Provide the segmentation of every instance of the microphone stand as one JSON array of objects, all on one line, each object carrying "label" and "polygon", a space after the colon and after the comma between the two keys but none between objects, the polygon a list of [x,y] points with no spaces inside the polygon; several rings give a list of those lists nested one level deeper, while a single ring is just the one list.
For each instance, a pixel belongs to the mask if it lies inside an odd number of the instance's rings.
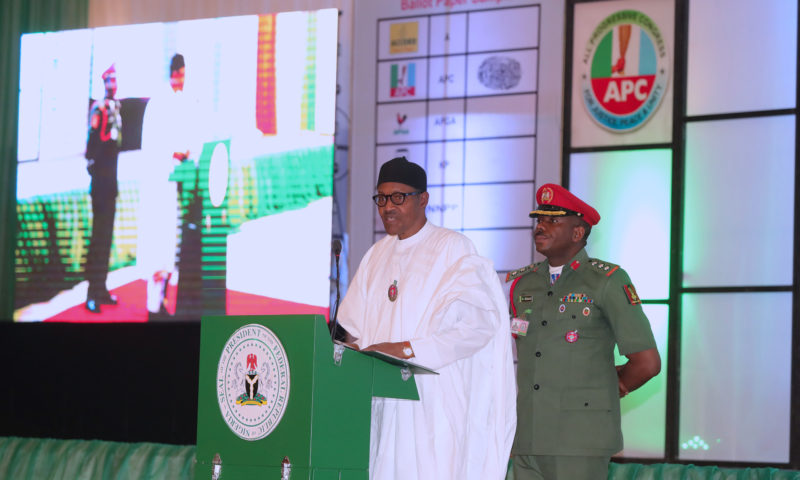
[{"label": "microphone stand", "polygon": [[336,297],[333,318],[331,322],[331,337],[332,341],[337,339],[338,322],[337,320],[340,297],[340,288],[339,259],[342,247],[340,240],[334,240],[333,245],[333,251],[335,259],[336,275]]}]

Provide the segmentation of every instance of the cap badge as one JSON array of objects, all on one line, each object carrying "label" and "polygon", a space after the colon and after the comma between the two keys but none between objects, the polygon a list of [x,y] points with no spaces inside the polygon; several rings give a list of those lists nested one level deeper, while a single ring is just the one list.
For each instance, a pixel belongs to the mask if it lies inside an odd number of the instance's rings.
[{"label": "cap badge", "polygon": [[565,336],[565,340],[569,343],[573,343],[577,342],[578,338],[579,338],[578,331],[579,330],[572,330],[567,332]]},{"label": "cap badge", "polygon": [[549,204],[553,199],[553,191],[550,187],[546,187],[542,189],[540,199],[541,203],[545,204]]},{"label": "cap badge", "polygon": [[397,298],[398,295],[397,280],[394,280],[393,284],[389,286],[388,291],[388,297],[390,301],[394,302]]}]

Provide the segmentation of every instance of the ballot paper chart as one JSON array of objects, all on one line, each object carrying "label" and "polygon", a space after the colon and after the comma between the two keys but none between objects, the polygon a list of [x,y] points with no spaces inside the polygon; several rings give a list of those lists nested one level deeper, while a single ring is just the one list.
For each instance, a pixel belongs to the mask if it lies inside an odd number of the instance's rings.
[{"label": "ballot paper chart", "polygon": [[[404,156],[426,168],[430,195],[427,216],[434,224],[460,231],[472,239],[481,254],[493,259],[498,271],[510,270],[530,262],[533,249],[529,213],[535,202],[537,151],[537,130],[539,105],[540,43],[541,5],[532,5],[377,19],[375,141],[375,180],[383,163],[396,156]],[[373,234],[375,241],[386,234],[376,210]]]}]

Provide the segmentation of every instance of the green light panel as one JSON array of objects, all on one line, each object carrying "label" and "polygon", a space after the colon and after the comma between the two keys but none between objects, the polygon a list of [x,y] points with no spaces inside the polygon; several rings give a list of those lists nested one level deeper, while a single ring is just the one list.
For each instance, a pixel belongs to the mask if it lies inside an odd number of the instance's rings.
[{"label": "green light panel", "polygon": [[679,459],[684,460],[789,463],[791,388],[792,295],[787,292],[764,293],[734,293],[684,294],[682,300],[682,315],[680,392]]},{"label": "green light panel", "polygon": [[[668,321],[668,309],[666,305],[649,304],[642,306],[650,322],[656,341],[658,350],[661,356],[662,372],[640,388],[621,400],[622,422],[624,449],[619,455],[624,457],[643,458],[663,458],[665,453],[666,411],[666,388],[667,378],[666,374],[667,356]],[[624,364],[628,360],[615,352],[617,365]]]},{"label": "green light panel", "polygon": [[593,228],[587,247],[588,255],[618,264],[628,272],[641,298],[646,299],[667,299],[669,295],[669,273],[671,210],[671,152],[665,149],[573,154],[570,159],[570,190],[598,210],[601,216],[601,222]]},{"label": "green light panel", "polygon": [[686,156],[683,270],[683,283],[685,287],[792,285],[793,226],[794,208],[795,116],[791,115],[690,123],[686,130]]},{"label": "green light panel", "polygon": [[797,45],[798,1],[763,1],[756,4],[751,0],[725,0],[723,15],[720,8],[724,3],[713,1],[689,1],[689,38],[687,82],[687,113],[691,116],[696,115],[792,108],[796,107]]}]

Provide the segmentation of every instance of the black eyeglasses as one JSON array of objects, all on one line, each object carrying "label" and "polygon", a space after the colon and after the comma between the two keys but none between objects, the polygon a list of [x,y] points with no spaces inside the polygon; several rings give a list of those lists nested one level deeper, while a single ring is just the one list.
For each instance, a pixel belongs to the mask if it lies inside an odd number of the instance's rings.
[{"label": "black eyeglasses", "polygon": [[377,194],[372,197],[373,200],[377,206],[382,207],[387,204],[387,199],[391,198],[392,203],[395,205],[402,205],[405,201],[406,197],[420,194],[421,192],[395,192],[389,195]]}]

